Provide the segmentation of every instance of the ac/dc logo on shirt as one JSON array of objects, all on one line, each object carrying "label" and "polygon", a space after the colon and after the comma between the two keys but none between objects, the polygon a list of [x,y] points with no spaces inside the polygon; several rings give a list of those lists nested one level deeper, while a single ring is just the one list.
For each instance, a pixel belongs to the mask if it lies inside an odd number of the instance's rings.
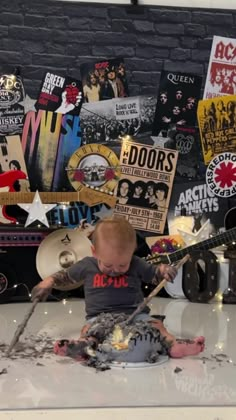
[{"label": "ac/dc logo on shirt", "polygon": [[128,287],[128,284],[126,280],[128,276],[126,275],[122,275],[114,277],[104,274],[102,274],[96,273],[93,279],[93,287],[96,288],[114,287],[115,288],[124,288]]}]

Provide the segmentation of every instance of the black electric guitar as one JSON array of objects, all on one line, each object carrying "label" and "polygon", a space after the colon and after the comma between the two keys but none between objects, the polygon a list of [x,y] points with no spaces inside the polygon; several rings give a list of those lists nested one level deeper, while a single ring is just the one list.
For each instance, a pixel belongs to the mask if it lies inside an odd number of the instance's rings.
[{"label": "black electric guitar", "polygon": [[174,264],[188,254],[191,254],[192,251],[213,249],[224,244],[227,245],[231,244],[235,241],[236,244],[236,227],[235,227],[224,232],[216,235],[210,238],[192,245],[186,247],[169,254],[153,254],[145,258],[146,261],[155,264],[163,263],[168,264]]}]

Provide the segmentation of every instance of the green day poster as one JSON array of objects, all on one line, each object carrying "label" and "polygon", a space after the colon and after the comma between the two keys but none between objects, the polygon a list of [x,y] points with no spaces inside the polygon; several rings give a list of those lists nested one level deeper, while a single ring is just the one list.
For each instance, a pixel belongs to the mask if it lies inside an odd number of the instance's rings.
[{"label": "green day poster", "polygon": [[165,225],[176,167],[178,152],[174,150],[156,148],[124,139],[120,156],[121,174],[122,174],[117,187],[117,203],[114,210],[114,214],[122,215],[132,224],[134,228],[145,232],[162,233],[164,232]]},{"label": "green day poster", "polygon": [[48,111],[40,110],[37,112],[31,111],[26,114],[22,135],[22,146],[24,154],[32,191],[74,191],[67,177],[66,168],[69,160],[71,156],[81,145],[80,117],[75,115],[55,113]]}]

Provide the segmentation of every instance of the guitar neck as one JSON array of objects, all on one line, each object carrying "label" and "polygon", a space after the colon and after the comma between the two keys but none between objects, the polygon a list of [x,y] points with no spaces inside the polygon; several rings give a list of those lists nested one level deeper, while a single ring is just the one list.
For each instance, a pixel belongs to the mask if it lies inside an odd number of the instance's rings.
[{"label": "guitar neck", "polygon": [[[19,203],[30,203],[34,200],[35,192],[0,192],[0,205],[13,205]],[[79,201],[79,193],[77,192],[39,192],[40,197],[43,203],[55,203],[60,202]]]},{"label": "guitar neck", "polygon": [[194,251],[201,250],[206,250],[213,249],[221,245],[226,244],[230,244],[235,240],[236,236],[236,227],[227,231],[200,242],[196,244],[191,245],[179,250],[172,253],[168,254],[168,256],[163,255],[147,257],[145,261],[153,263],[156,262],[158,263],[163,262],[171,264],[175,263],[180,260],[186,255]]}]

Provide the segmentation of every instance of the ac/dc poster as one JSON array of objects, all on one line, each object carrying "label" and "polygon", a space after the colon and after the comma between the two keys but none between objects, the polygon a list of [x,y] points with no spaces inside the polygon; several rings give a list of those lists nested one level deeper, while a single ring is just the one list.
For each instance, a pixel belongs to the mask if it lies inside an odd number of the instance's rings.
[{"label": "ac/dc poster", "polygon": [[156,102],[156,98],[153,97],[147,96],[139,96],[124,98],[118,98],[106,101],[104,107],[104,102],[96,102],[83,104],[80,115],[81,121],[82,144],[99,143],[105,144],[113,149],[118,147],[117,156],[120,152],[121,141],[123,137],[128,135],[137,138],[151,132],[154,117]]},{"label": "ac/dc poster", "polygon": [[219,197],[216,197],[208,187],[204,179],[199,181],[191,181],[178,183],[174,181],[167,219],[168,221],[169,233],[172,234],[176,233],[173,227],[181,221],[180,225],[178,226],[185,225],[185,218],[191,217],[193,221],[191,228],[193,233],[199,231],[203,224],[209,219],[211,227],[211,233],[219,233],[224,227],[224,218],[228,209],[228,204],[227,200]]},{"label": "ac/dc poster", "polygon": [[174,126],[194,127],[197,117],[197,106],[200,96],[200,92],[202,81],[202,77],[197,75],[186,73],[181,73],[162,71],[161,75],[158,95],[154,121],[152,132],[153,136],[158,136],[167,137],[168,130]]},{"label": "ac/dc poster", "polygon": [[236,39],[229,38],[217,36],[214,36],[213,39],[208,68],[203,98],[206,99],[227,95],[236,95],[236,53],[235,55],[236,47]]},{"label": "ac/dc poster", "polygon": [[26,114],[22,135],[22,146],[28,171],[32,191],[74,191],[67,177],[66,167],[71,156],[81,145],[80,117],[75,115],[68,114],[64,115],[57,113],[40,110],[37,112],[31,111]]},{"label": "ac/dc poster", "polygon": [[90,63],[84,63],[80,66],[80,70],[82,81],[85,102],[90,102],[101,101],[116,98],[129,96],[129,92],[124,59],[120,57],[121,58],[117,58]]},{"label": "ac/dc poster", "polygon": [[0,78],[0,136],[19,134],[22,132],[24,115],[24,107],[19,103],[23,101],[25,94],[22,78],[18,75],[11,74],[7,75],[1,75]]},{"label": "ac/dc poster", "polygon": [[157,148],[144,144],[136,143],[132,141],[124,140],[122,146],[120,158],[121,174],[117,189],[117,203],[114,210],[114,214],[119,214],[126,218],[133,226],[136,229],[148,232],[163,233],[171,194],[173,180],[175,173],[178,152],[172,150]]},{"label": "ac/dc poster", "polygon": [[208,164],[215,155],[226,151],[235,152],[236,146],[236,97],[233,95],[229,95],[215,98],[203,100],[199,100],[198,111],[198,122],[201,138],[203,156],[205,164]]},{"label": "ac/dc poster", "polygon": [[83,90],[81,81],[70,77],[63,77],[57,74],[49,72],[46,73],[43,79],[39,94],[35,106],[36,110],[42,109],[47,111],[58,112],[56,113],[66,114],[79,115],[83,100]]}]

